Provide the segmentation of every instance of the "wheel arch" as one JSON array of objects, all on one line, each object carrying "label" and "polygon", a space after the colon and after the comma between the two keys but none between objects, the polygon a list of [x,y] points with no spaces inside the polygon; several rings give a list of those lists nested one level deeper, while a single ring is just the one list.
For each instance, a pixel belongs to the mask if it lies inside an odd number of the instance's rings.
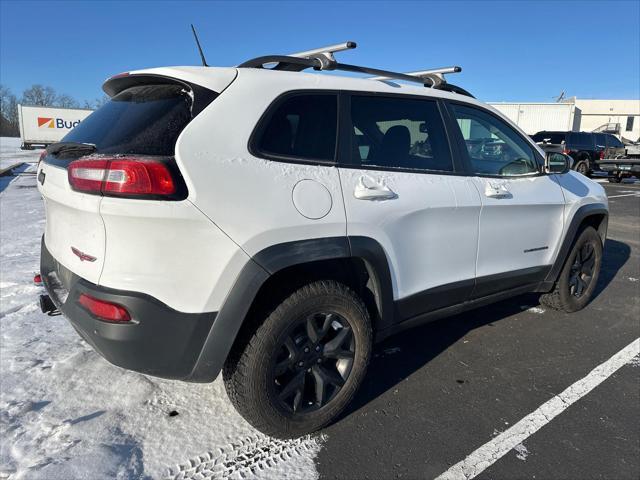
[{"label": "wheel arch", "polygon": [[588,226],[594,227],[598,233],[604,246],[606,239],[608,224],[608,210],[605,204],[599,203],[595,203],[581,206],[575,213],[567,230],[560,249],[555,261],[543,284],[542,290],[550,289],[557,280],[567,257],[574,243],[582,229]]},{"label": "wheel arch", "polygon": [[255,327],[254,323],[296,289],[311,281],[333,279],[345,283],[363,298],[372,319],[372,327],[375,332],[393,325],[393,295],[390,270],[388,260],[381,245],[373,238],[356,236],[350,237],[345,236],[302,240],[273,245],[257,253],[243,268],[223,304],[209,333],[194,369],[186,380],[197,382],[210,382],[216,378],[233,347],[238,342],[245,341],[250,331]]}]

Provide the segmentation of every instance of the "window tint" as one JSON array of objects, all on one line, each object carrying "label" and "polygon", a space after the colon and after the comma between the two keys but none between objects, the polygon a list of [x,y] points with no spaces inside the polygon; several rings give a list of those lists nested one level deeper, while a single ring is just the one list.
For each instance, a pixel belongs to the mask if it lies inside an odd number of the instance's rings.
[{"label": "window tint", "polygon": [[337,125],[337,96],[332,94],[304,94],[287,98],[270,117],[258,143],[258,149],[262,152],[273,155],[316,160],[334,160],[335,152]]},{"label": "window tint", "polygon": [[597,148],[599,148],[606,147],[607,143],[607,139],[605,134],[599,133],[595,133],[597,134],[593,134],[595,139],[595,144]]},{"label": "window tint", "polygon": [[532,136],[532,139],[537,143],[545,142],[552,144],[560,144],[565,141],[566,137],[566,133],[548,132],[540,132]]},{"label": "window tint", "polygon": [[570,139],[569,141],[572,146],[593,147],[594,143],[594,138],[593,134],[589,133],[581,132],[574,132],[570,134]]},{"label": "window tint", "polygon": [[490,114],[479,109],[453,104],[453,111],[467,148],[473,173],[489,175],[515,176],[536,173],[540,170],[531,146],[506,123]]},{"label": "window tint", "polygon": [[607,139],[607,144],[609,147],[613,147],[618,148],[624,147],[624,145],[618,138],[613,135],[609,134],[606,135]]},{"label": "window tint", "polygon": [[397,168],[442,171],[453,171],[452,162],[447,139],[436,101],[405,98],[385,98],[354,95],[351,99],[352,136],[352,147],[351,158],[353,164]]},{"label": "window tint", "polygon": [[173,156],[178,136],[191,119],[191,98],[183,87],[176,85],[145,85],[128,88],[115,96],[88,117],[64,137],[63,141],[87,143],[95,144],[97,153],[143,154]]}]

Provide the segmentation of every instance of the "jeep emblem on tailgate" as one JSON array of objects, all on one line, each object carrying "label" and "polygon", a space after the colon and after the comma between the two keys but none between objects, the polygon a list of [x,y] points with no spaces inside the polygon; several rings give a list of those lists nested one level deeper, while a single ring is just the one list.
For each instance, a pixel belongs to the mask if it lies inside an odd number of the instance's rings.
[{"label": "jeep emblem on tailgate", "polygon": [[76,255],[81,261],[85,261],[94,262],[97,258],[87,254],[83,252],[72,246],[71,249],[74,255]]}]

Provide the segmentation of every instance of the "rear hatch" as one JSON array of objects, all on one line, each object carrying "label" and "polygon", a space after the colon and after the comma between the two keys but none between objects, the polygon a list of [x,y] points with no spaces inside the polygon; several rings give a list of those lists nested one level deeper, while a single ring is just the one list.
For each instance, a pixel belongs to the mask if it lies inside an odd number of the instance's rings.
[{"label": "rear hatch", "polygon": [[52,145],[44,152],[38,167],[38,187],[44,199],[46,214],[45,243],[48,250],[58,262],[81,277],[98,284],[106,253],[106,236],[105,225],[100,214],[100,206],[104,196],[135,198],[145,201],[156,200],[177,201],[186,198],[188,192],[174,159],[176,139],[192,118],[217,96],[215,92],[189,83],[163,77],[141,75],[105,84],[105,90],[114,95],[108,102],[88,117],[59,143]]}]

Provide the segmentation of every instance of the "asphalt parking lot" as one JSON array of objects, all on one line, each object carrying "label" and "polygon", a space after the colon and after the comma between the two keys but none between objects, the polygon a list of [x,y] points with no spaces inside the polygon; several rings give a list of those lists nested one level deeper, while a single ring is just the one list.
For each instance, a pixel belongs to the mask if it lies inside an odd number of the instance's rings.
[{"label": "asphalt parking lot", "polygon": [[[316,461],[321,478],[435,478],[581,379],[640,336],[640,182],[617,184],[603,183],[610,198],[609,230],[596,297],[585,310],[572,314],[559,313],[540,306],[536,295],[526,295],[398,334],[379,345],[369,373],[353,405],[343,418],[326,430],[328,437]],[[595,478],[640,479],[640,437],[637,424],[640,417],[640,367],[636,357],[531,435],[484,470],[456,478],[510,479],[519,478],[588,479]]]}]

